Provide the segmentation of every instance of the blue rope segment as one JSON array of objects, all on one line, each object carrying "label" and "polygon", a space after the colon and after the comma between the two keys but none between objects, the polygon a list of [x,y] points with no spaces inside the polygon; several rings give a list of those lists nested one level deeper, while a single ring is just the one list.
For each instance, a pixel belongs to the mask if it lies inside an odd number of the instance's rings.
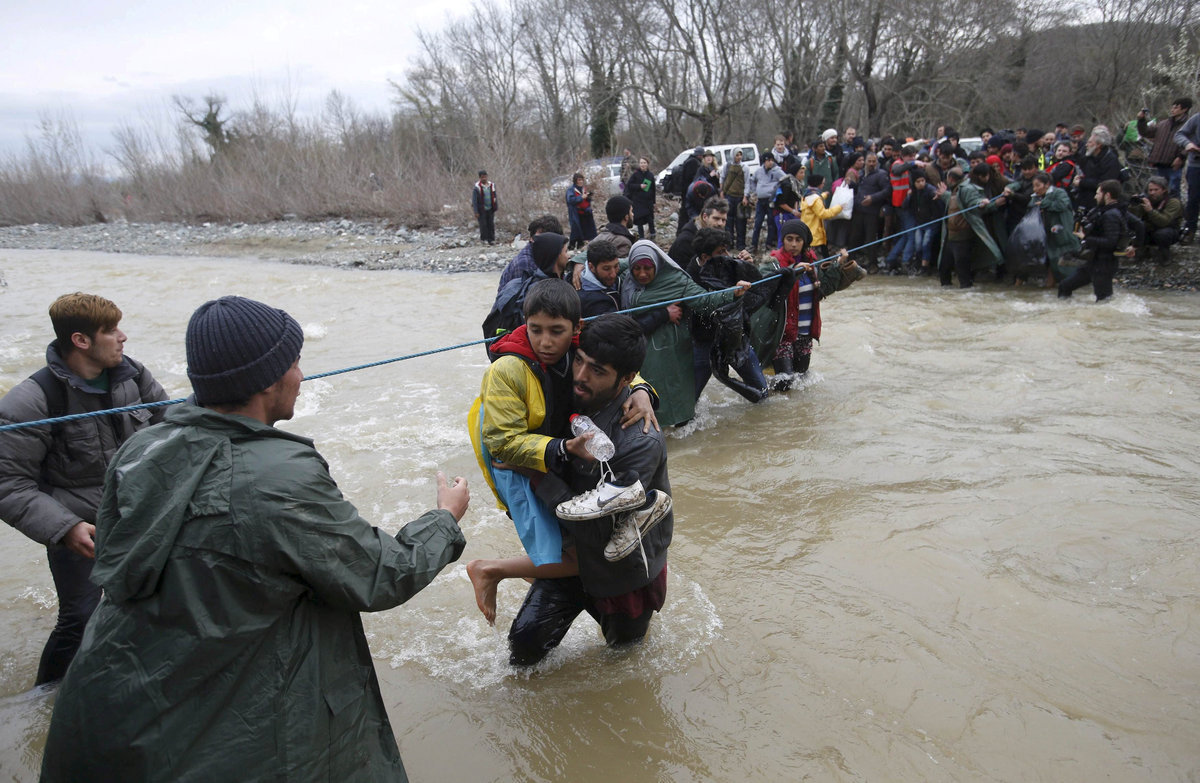
[{"label": "blue rope segment", "polygon": [[[145,409],[174,405],[186,402],[187,397],[169,400],[145,403],[115,408],[81,413],[27,422],[19,422],[0,425],[0,433],[41,426],[50,426],[61,423]],[[500,337],[491,337],[394,357],[372,362],[306,376],[304,382],[325,378],[473,346],[491,343]],[[946,220],[951,216],[946,215],[849,250],[855,252]],[[735,289],[737,286],[717,291],[708,291],[678,300],[684,302]],[[660,308],[665,305],[658,303],[620,311],[625,314]],[[780,276],[772,275],[753,282],[752,285],[759,285]],[[955,214],[961,214],[980,208],[984,204],[979,204],[962,210]],[[816,265],[837,259],[839,254],[818,260]]]}]

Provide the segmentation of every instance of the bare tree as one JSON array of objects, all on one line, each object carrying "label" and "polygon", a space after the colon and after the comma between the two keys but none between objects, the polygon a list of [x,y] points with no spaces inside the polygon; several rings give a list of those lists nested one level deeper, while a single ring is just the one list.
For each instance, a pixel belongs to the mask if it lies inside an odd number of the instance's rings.
[{"label": "bare tree", "polygon": [[210,153],[214,158],[226,151],[237,137],[237,130],[230,125],[230,116],[222,116],[226,102],[225,97],[214,93],[201,98],[204,105],[201,109],[190,97],[177,95],[173,96],[173,103],[183,115],[186,121],[200,129],[203,134],[203,139],[210,149]]}]

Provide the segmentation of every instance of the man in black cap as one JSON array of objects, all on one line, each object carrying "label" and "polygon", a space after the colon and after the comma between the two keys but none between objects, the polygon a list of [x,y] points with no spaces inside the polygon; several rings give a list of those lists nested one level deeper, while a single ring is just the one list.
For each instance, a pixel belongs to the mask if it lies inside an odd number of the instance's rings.
[{"label": "man in black cap", "polygon": [[633,202],[624,196],[617,195],[608,199],[605,208],[606,215],[608,222],[593,241],[601,240],[611,242],[616,248],[618,257],[627,257],[632,244],[637,239],[629,229],[633,224]]},{"label": "man in black cap", "polygon": [[96,524],[96,560],[92,578],[105,592],[58,694],[43,756],[42,780],[407,780],[386,712],[359,613],[393,608],[419,591],[462,552],[465,542],[458,525],[470,499],[465,481],[438,476],[438,505],[392,536],[370,525],[341,494],[312,441],[273,427],[292,416],[303,376],[298,363],[304,335],[297,321],[283,311],[241,297],[223,297],[200,306],[187,325],[186,352],[194,399],[168,412],[165,422],[131,437],[111,465]]},{"label": "man in black cap", "polygon": [[472,207],[480,229],[481,241],[489,245],[495,244],[495,214],[498,207],[498,203],[495,186],[489,181],[487,171],[481,169],[478,173],[479,178],[472,189]]}]

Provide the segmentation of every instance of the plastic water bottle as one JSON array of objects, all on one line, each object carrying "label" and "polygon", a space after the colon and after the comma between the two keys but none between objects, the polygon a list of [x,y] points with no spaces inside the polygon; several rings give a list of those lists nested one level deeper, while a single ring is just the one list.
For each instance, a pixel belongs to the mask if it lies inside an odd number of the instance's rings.
[{"label": "plastic water bottle", "polygon": [[576,437],[592,431],[593,436],[585,442],[585,448],[598,461],[609,461],[615,454],[615,447],[610,438],[586,415],[573,414],[570,418],[572,432]]}]

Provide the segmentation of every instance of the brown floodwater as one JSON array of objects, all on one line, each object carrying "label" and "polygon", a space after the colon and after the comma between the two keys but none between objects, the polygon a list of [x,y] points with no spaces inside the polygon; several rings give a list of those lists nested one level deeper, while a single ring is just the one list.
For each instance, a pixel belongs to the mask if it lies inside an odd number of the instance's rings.
[{"label": "brown floodwater", "polygon": [[[582,616],[559,650],[532,672],[508,667],[503,632],[523,598],[522,584],[502,585],[497,633],[477,613],[463,564],[472,557],[519,553],[511,523],[493,505],[472,456],[464,422],[487,359],[479,346],[306,383],[289,429],[314,438],[342,489],[369,520],[392,532],[434,503],[436,469],[467,476],[475,495],[465,520],[467,552],[414,601],[364,619],[399,745],[413,781],[1094,781],[1200,780],[1200,297],[1124,290],[1102,306],[1083,295],[1064,303],[1042,290],[942,290],[932,282],[873,277],[823,303],[824,333],[805,386],[753,407],[713,381],[693,423],[667,441],[677,520],[665,606],[644,645],[618,652],[605,649],[591,619]],[[306,329],[302,366],[309,374],[476,339],[498,275],[349,271],[257,261],[0,250],[0,394],[40,366],[51,333],[45,308],[60,293],[83,289],[109,296],[123,308],[128,353],[149,365],[174,397],[187,393],[182,332],[194,307],[227,292],[259,298],[290,311]],[[41,646],[53,625],[55,597],[43,550],[6,526],[0,556],[0,779],[34,781],[54,694],[30,690]]]}]

